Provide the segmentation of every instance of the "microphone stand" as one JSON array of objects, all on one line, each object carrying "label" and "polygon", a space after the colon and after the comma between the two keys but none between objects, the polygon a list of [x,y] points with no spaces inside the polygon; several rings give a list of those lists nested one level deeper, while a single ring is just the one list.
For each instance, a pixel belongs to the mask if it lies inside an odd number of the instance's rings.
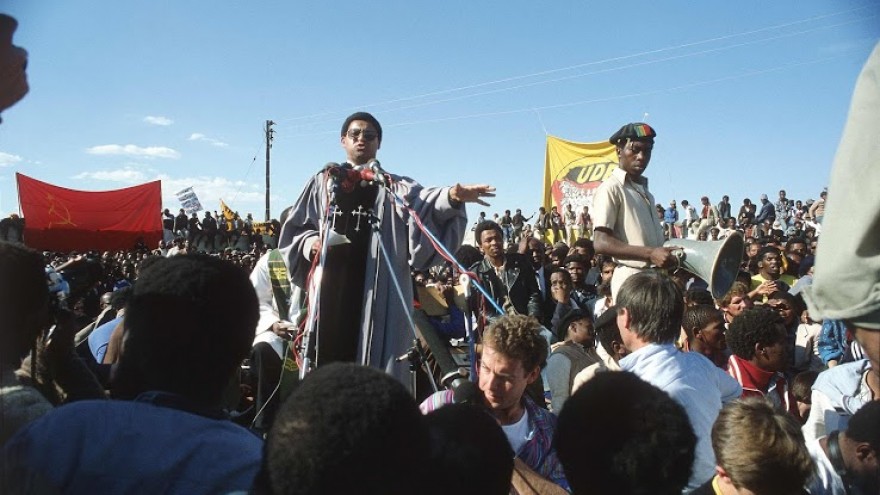
[{"label": "microphone stand", "polygon": [[[415,395],[418,379],[417,372],[419,368],[423,369],[428,377],[434,392],[438,391],[438,387],[428,366],[428,359],[419,337],[419,332],[413,317],[413,300],[406,301],[401,284],[392,268],[393,264],[381,236],[380,225],[382,220],[376,215],[371,215],[370,220],[372,233],[376,238],[381,255],[389,272],[389,278],[405,312],[408,325],[412,333],[414,345],[403,355],[396,358],[396,362],[408,361],[412,379],[413,392]],[[369,169],[374,172],[375,178],[372,182],[384,189],[384,194],[390,194],[393,206],[396,195],[388,187],[391,182],[386,176],[385,172],[376,160],[372,160],[368,165]],[[372,325],[371,325],[365,342],[372,342]],[[385,214],[384,207],[380,214]],[[373,294],[375,299],[376,290]]]},{"label": "microphone stand", "polygon": [[315,350],[315,367],[319,358],[318,352],[320,335],[315,332],[320,315],[320,306],[323,271],[326,262],[328,247],[328,233],[331,227],[331,221],[338,207],[336,197],[341,187],[339,178],[330,173],[328,168],[327,177],[332,177],[329,191],[327,215],[322,219],[319,232],[319,237],[321,244],[318,266],[312,276],[312,283],[315,289],[310,296],[310,306],[313,316],[309,319],[304,336],[301,350],[302,360],[302,366],[300,370],[300,379],[303,379],[310,370],[312,364],[309,356],[312,336],[317,335]]},{"label": "microphone stand", "polygon": [[[465,326],[468,343],[468,351],[470,370],[469,379],[473,382],[477,382],[476,357],[476,343],[475,334],[473,328],[473,313],[469,306],[465,313]],[[464,291],[465,301],[470,301],[471,290],[470,279],[467,275],[463,274],[460,277],[460,282],[464,287]]]}]

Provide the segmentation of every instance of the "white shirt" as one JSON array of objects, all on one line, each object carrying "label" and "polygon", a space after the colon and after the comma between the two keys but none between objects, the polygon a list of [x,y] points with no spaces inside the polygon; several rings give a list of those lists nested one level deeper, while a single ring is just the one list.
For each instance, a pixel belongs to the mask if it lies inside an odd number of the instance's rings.
[{"label": "white shirt", "polygon": [[711,429],[723,405],[741,397],[742,387],[729,375],[699,353],[681,352],[671,344],[649,344],[633,352],[620,360],[619,364],[622,371],[629,371],[667,393],[685,409],[697,439],[692,475],[688,483],[688,489],[693,490],[713,476],[716,461],[711,444]]},{"label": "white shirt", "polygon": [[821,370],[823,366],[822,361],[818,354],[818,341],[821,331],[822,325],[818,323],[809,324],[801,323],[797,328],[795,342],[794,368],[800,370],[804,370],[808,369],[817,371]]},{"label": "white shirt", "polygon": [[535,271],[537,280],[538,281],[539,289],[541,293],[543,298],[547,297],[546,291],[547,289],[545,285],[545,271],[544,267],[542,267]]},{"label": "white shirt", "polygon": [[841,478],[836,472],[830,460],[827,456],[819,443],[819,439],[815,439],[807,442],[806,446],[816,465],[816,469],[813,478],[809,481],[808,488],[811,495],[846,495],[846,491],[845,486]]},{"label": "white shirt", "polygon": [[518,453],[520,449],[529,439],[529,428],[528,419],[529,417],[528,410],[524,408],[523,416],[515,423],[508,425],[502,425],[502,429],[508,440],[514,453]]},{"label": "white shirt", "polygon": [[[280,358],[284,356],[284,340],[272,331],[272,325],[280,320],[278,309],[274,296],[269,268],[269,252],[259,258],[249,277],[258,298],[260,317],[255,332],[255,338],[252,345],[262,342],[269,344]],[[289,319],[295,322],[298,318],[299,312],[298,306],[302,299],[302,289],[291,284],[291,305]]]},{"label": "white shirt", "polygon": [[[859,408],[874,399],[873,394],[867,383],[867,376],[870,370],[870,363],[866,360],[836,366],[822,372],[813,387],[811,395],[811,407],[809,417],[802,428],[802,432],[806,441],[814,440],[836,430],[845,430],[852,414]],[[821,390],[823,383],[833,383],[832,388],[838,389],[838,393],[833,399]],[[842,400],[847,403],[845,408],[842,404]],[[847,390],[843,394],[839,390]]]}]

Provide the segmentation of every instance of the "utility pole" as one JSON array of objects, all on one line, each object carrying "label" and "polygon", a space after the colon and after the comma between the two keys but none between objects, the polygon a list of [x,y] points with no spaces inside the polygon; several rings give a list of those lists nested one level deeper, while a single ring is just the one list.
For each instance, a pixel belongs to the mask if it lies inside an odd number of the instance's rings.
[{"label": "utility pole", "polygon": [[266,141],[266,162],[265,181],[266,185],[265,196],[265,221],[270,222],[270,151],[272,144],[274,133],[275,131],[271,128],[275,123],[271,120],[267,120],[265,129]]}]

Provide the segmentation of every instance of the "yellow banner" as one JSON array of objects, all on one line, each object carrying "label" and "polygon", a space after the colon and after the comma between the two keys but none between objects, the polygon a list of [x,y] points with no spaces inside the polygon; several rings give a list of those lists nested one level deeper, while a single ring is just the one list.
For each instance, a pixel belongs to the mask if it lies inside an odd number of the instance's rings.
[{"label": "yellow banner", "polygon": [[594,143],[581,143],[568,141],[548,135],[546,147],[543,206],[549,211],[554,205],[562,213],[570,203],[575,211],[579,213],[584,205],[591,208],[595,188],[611,174],[618,164],[618,159],[614,146],[607,141]]},{"label": "yellow banner", "polygon": [[223,217],[226,221],[228,230],[231,230],[232,228],[234,213],[225,203],[221,198],[220,200],[220,206]]}]

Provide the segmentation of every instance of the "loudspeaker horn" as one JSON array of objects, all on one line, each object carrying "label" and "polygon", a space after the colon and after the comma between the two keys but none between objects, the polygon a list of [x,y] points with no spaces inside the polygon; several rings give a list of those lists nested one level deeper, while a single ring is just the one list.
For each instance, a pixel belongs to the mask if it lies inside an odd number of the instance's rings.
[{"label": "loudspeaker horn", "polygon": [[693,274],[707,282],[710,292],[714,298],[721,298],[728,292],[735,281],[739,271],[744,251],[744,239],[741,233],[735,232],[724,239],[716,241],[701,241],[689,239],[670,239],[664,243],[664,247],[678,248],[674,252],[679,261],[679,267]]}]

